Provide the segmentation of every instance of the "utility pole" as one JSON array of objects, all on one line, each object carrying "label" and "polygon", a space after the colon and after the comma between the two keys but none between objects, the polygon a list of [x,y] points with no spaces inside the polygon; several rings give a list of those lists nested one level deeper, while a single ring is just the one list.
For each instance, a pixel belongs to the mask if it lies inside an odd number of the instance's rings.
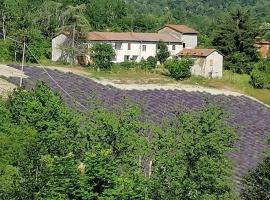
[{"label": "utility pole", "polygon": [[2,11],[2,27],[3,37],[4,41],[6,39],[6,35],[5,24],[5,18],[4,11]]},{"label": "utility pole", "polygon": [[22,87],[23,77],[24,66],[25,56],[26,44],[24,39],[23,48],[23,53],[22,57],[21,70],[20,85],[20,87]]},{"label": "utility pole", "polygon": [[72,41],[72,63],[73,65],[75,58],[74,60],[75,55],[74,51],[75,53],[75,23],[73,26]]}]

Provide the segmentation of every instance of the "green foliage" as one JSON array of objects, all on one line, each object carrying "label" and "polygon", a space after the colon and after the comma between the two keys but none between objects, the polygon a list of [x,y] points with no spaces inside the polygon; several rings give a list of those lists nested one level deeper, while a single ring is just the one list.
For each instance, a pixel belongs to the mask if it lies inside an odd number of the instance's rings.
[{"label": "green foliage", "polygon": [[7,107],[5,102],[0,98],[0,114],[1,112],[0,119],[1,120],[0,127],[0,183],[1,181],[0,188],[0,199],[16,199],[16,194],[20,192],[21,188],[22,178],[19,168],[20,163],[26,158],[25,153],[25,147],[31,144],[35,137],[36,133],[33,129],[26,125],[25,124],[21,125],[13,124],[11,118],[11,114]]},{"label": "green foliage", "polygon": [[231,163],[224,154],[232,149],[234,140],[236,136],[234,130],[224,122],[224,114],[220,108],[211,106],[195,113],[190,112],[179,116],[171,123],[171,127],[166,129],[160,136],[155,147],[158,151],[154,164],[155,168],[153,173],[152,188],[153,199],[186,199],[190,200],[201,199],[233,199],[231,186],[229,178],[231,174]]},{"label": "green foliage", "polygon": [[122,62],[118,64],[121,68],[128,69],[136,68],[136,67],[140,64],[136,62],[126,61],[127,62]]},{"label": "green foliage", "polygon": [[0,50],[1,48],[0,55],[0,62],[7,61],[11,60],[12,58],[10,57],[12,57],[10,52],[11,42],[7,40],[0,40]]},{"label": "green foliage", "polygon": [[[81,33],[92,29],[95,31],[123,31],[152,32],[157,30],[165,24],[169,23],[186,24],[200,31],[200,46],[211,47],[211,42],[213,38],[212,33],[216,31],[218,24],[226,25],[226,23],[220,23],[216,20],[218,17],[223,18],[224,14],[239,5],[245,8],[249,8],[259,24],[260,36],[265,38],[269,38],[269,29],[266,25],[269,23],[270,17],[268,11],[270,7],[268,0],[262,0],[258,1],[252,0],[237,0],[225,1],[219,0],[215,1],[209,0],[185,0],[181,1],[169,0],[138,0],[134,1],[114,0],[60,0],[56,1],[30,0],[0,0],[0,9],[1,13],[0,24],[4,18],[5,29],[8,36],[21,41],[26,37],[29,42],[35,50],[34,52],[39,59],[50,57],[51,39],[57,35],[62,30],[66,30],[72,33],[75,26],[75,31],[76,37]],[[9,54],[13,56],[17,52],[17,60],[21,60],[21,46],[14,44],[14,48],[8,49]],[[253,38],[253,35],[239,33],[247,42],[247,38]],[[28,62],[36,62],[31,56],[27,56]],[[235,25],[230,28],[236,33]],[[71,55],[76,55],[74,47]],[[2,19],[2,10],[4,17]],[[10,61],[13,58],[9,57]]]},{"label": "green foliage", "polygon": [[90,22],[90,23],[95,30],[96,30],[102,31],[110,29],[115,30],[123,29],[121,28],[126,26],[123,22],[124,19],[127,15],[127,10],[128,8],[126,4],[123,0],[114,0],[110,1],[104,0],[93,0],[88,3],[87,8],[86,15]]},{"label": "green foliage", "polygon": [[264,60],[266,61],[261,61],[257,64],[255,66],[251,73],[251,79],[250,81],[252,85],[254,88],[258,88],[263,89],[263,88],[268,89],[270,89],[270,61],[268,60]]},{"label": "green foliage", "polygon": [[115,55],[115,53],[113,49],[111,44],[101,43],[94,43],[91,49],[91,58],[92,58],[94,62],[96,67],[103,69],[110,69],[112,65],[112,60]]},{"label": "green foliage", "polygon": [[161,41],[160,40],[157,47],[158,49],[156,56],[157,60],[162,63],[164,63],[169,57],[170,56],[170,52],[168,51],[168,47],[166,43]]},{"label": "green foliage", "polygon": [[164,63],[164,67],[168,70],[171,77],[177,80],[181,80],[186,79],[190,77],[191,77],[191,66],[193,65],[194,61],[188,58],[183,58],[180,60],[176,59],[172,59],[168,60]]},{"label": "green foliage", "polygon": [[147,60],[143,63],[144,67],[144,68],[149,69],[154,69],[156,67],[157,63],[157,58],[151,56],[147,58]]},{"label": "green foliage", "polygon": [[253,20],[249,11],[242,9],[237,8],[226,17],[220,21],[219,27],[215,34],[213,41],[213,45],[219,49],[225,56],[225,68],[232,70],[237,73],[250,73],[252,69],[252,62],[258,61],[258,55],[257,50],[255,46],[256,38],[259,34],[254,20]]},{"label": "green foliage", "polygon": [[42,168],[41,168],[43,176],[47,178],[46,182],[37,194],[37,199],[59,199],[63,200],[74,199],[85,199],[92,196],[82,190],[83,186],[83,181],[81,177],[81,173],[79,169],[79,165],[72,154],[62,157],[52,157],[48,155],[41,157]]},{"label": "green foliage", "polygon": [[[141,121],[140,109],[135,106],[130,106],[127,101],[123,106],[109,111],[99,108],[101,103],[92,102],[93,108],[89,113],[75,113],[67,108],[58,94],[53,92],[44,83],[39,83],[34,90],[26,91],[21,88],[16,90],[9,96],[7,101],[0,101],[0,121],[0,181],[0,197],[4,199],[61,199],[65,200],[76,199],[80,200],[91,199],[122,199],[126,200],[135,199],[232,199],[229,179],[231,171],[231,165],[224,153],[231,150],[235,135],[234,130],[228,127],[224,120],[224,113],[216,107],[210,107],[194,113],[190,112],[178,116],[168,124],[164,124],[163,128]],[[148,167],[153,162],[152,169]]]},{"label": "green foliage", "polygon": [[243,200],[254,200],[269,199],[270,193],[270,189],[269,191],[270,185],[270,158],[268,157],[255,169],[251,171],[250,172],[245,178],[242,182],[243,182],[243,186],[244,186],[241,192],[241,196]]}]

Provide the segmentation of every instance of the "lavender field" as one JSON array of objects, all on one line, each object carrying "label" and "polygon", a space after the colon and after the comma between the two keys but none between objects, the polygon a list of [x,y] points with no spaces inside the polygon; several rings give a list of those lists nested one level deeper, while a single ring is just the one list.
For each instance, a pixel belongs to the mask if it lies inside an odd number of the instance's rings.
[{"label": "lavender field", "polygon": [[[269,147],[266,142],[270,132],[270,108],[263,105],[245,96],[236,96],[212,95],[208,93],[196,92],[188,92],[181,90],[147,90],[143,91],[133,90],[122,90],[108,86],[104,86],[84,77],[69,73],[65,73],[54,70],[49,70],[50,75],[71,95],[86,107],[90,108],[91,104],[89,98],[94,94],[103,102],[103,106],[110,108],[117,106],[121,106],[122,103],[126,101],[137,104],[142,108],[142,118],[147,121],[160,124],[163,120],[171,117],[174,112],[182,112],[185,110],[196,110],[201,108],[208,103],[220,105],[228,115],[227,121],[230,125],[237,126],[238,139],[235,145],[236,151],[228,153],[234,164],[234,180],[238,187],[241,177],[251,169],[256,166],[258,162],[262,160],[265,152]],[[34,87],[37,80],[41,80],[47,83],[52,89],[60,92],[63,98],[70,107],[81,110],[83,108],[59,88],[48,76],[41,68],[33,67],[25,67],[25,74],[31,78],[24,79],[23,85],[28,89]],[[18,84],[20,79],[13,77],[8,81]],[[15,65],[11,66],[15,68],[19,68]]]}]

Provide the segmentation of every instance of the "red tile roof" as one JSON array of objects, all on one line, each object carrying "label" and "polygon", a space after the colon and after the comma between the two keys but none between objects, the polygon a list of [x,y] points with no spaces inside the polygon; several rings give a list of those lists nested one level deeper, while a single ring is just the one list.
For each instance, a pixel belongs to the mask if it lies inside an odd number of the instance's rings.
[{"label": "red tile roof", "polygon": [[167,24],[163,27],[168,27],[178,32],[185,34],[198,34],[199,32],[194,29],[191,28],[185,25],[179,25],[171,24]]},{"label": "red tile roof", "polygon": [[172,42],[181,43],[181,40],[176,37],[173,36],[168,34],[154,33],[145,33],[125,32],[90,32],[88,33],[87,33],[84,39],[91,41],[136,41],[155,42],[161,41],[168,42]]},{"label": "red tile roof", "polygon": [[179,53],[176,55],[181,56],[189,56],[202,57],[206,57],[212,53],[218,50],[214,49],[184,49]]}]

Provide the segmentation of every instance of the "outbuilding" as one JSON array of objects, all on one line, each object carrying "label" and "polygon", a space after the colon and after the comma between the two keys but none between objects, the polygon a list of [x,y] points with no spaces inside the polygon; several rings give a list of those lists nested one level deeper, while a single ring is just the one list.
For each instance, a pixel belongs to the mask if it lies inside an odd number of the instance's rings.
[{"label": "outbuilding", "polygon": [[183,49],[177,56],[181,58],[186,57],[190,57],[194,59],[194,64],[191,69],[192,70],[192,74],[195,75],[206,77],[210,77],[217,78],[222,77],[223,73],[223,55],[220,53],[215,49]]}]

